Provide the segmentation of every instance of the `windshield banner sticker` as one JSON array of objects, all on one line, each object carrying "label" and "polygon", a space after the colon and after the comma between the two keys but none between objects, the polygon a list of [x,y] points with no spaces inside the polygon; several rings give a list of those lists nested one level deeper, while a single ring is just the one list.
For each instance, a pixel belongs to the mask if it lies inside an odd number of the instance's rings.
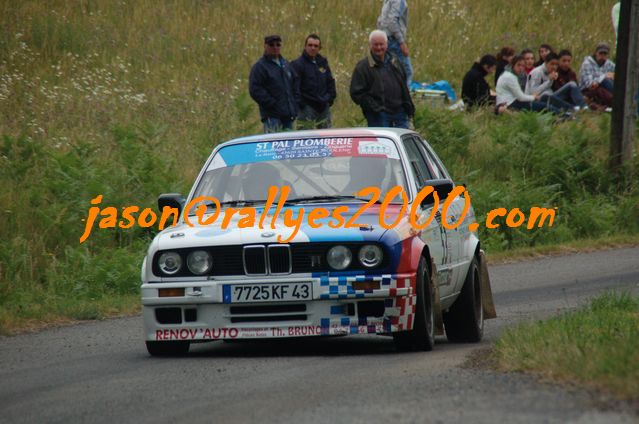
[{"label": "windshield banner sticker", "polygon": [[317,138],[280,140],[232,145],[221,149],[211,162],[208,170],[248,163],[288,159],[318,158],[344,156],[360,156],[383,157],[399,160],[399,154],[392,141],[384,138],[369,138]]}]

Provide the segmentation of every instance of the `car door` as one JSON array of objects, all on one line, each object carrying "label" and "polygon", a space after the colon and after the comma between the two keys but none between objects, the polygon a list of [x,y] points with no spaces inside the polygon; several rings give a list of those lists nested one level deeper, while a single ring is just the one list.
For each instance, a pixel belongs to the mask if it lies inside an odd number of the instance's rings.
[{"label": "car door", "polygon": [[[424,243],[428,246],[437,269],[440,294],[440,297],[445,297],[453,292],[451,263],[450,258],[450,251],[448,239],[448,233],[441,224],[441,202],[436,212],[435,218],[427,228],[421,232],[420,237]],[[426,161],[426,157],[423,149],[419,147],[419,140],[409,134],[402,139],[404,146],[410,165],[411,171],[416,182],[418,190],[427,185],[429,181],[435,178],[428,166]],[[433,207],[431,205],[426,207],[418,207],[418,222],[424,222],[430,217],[433,212]]]},{"label": "car door", "polygon": [[[463,234],[462,225],[455,225],[455,229],[447,229],[449,254],[452,284],[454,292],[460,290],[464,280],[469,261],[462,255],[466,250],[463,245],[467,239]],[[439,158],[428,144],[422,138],[418,138],[418,144],[425,155],[429,169],[435,174],[436,178],[448,179],[452,180],[452,178]],[[446,213],[446,218],[449,225],[458,224],[459,219],[463,219],[462,214],[464,209],[465,203],[463,196],[457,196],[450,204]]]}]

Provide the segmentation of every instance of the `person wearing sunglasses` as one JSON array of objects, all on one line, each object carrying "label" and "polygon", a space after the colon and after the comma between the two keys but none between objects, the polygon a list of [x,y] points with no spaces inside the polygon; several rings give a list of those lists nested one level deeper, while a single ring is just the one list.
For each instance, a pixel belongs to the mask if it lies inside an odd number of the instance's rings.
[{"label": "person wearing sunglasses", "polygon": [[269,35],[264,38],[264,54],[252,67],[249,78],[249,92],[254,101],[258,104],[265,133],[291,129],[298,113],[298,106],[300,102],[299,85],[295,71],[281,54],[282,38],[278,35]]}]

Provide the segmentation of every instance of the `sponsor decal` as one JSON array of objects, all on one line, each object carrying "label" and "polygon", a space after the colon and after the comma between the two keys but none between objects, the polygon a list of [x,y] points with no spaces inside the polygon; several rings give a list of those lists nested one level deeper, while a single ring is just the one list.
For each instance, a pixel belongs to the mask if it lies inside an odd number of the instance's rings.
[{"label": "sponsor decal", "polygon": [[211,340],[236,339],[267,338],[278,338],[332,335],[361,334],[371,333],[370,334],[387,332],[382,323],[367,325],[343,325],[335,323],[326,328],[319,325],[307,325],[284,327],[258,328],[208,328],[186,329],[160,329],[155,331],[155,341]]}]

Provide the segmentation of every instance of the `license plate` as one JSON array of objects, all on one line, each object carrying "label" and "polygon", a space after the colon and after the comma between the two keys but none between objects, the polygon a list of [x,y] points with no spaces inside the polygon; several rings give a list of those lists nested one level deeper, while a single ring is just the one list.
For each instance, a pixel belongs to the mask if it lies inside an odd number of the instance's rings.
[{"label": "license plate", "polygon": [[298,282],[296,283],[270,283],[248,284],[224,285],[223,290],[223,299],[224,303],[239,303],[262,302],[285,301],[300,301],[312,299],[312,282]]}]

